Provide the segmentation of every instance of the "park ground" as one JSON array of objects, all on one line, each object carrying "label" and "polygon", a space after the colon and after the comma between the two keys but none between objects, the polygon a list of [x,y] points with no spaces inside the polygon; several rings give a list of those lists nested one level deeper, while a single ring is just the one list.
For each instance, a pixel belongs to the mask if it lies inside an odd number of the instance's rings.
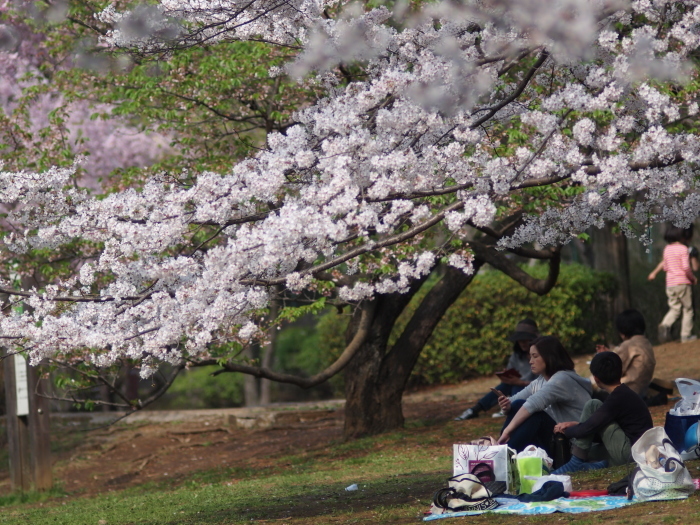
[{"label": "park ground", "polygon": [[[486,417],[460,423],[451,420],[491,387],[495,379],[486,376],[452,386],[437,387],[409,393],[404,402],[406,425],[404,430],[348,442],[342,442],[342,402],[326,402],[315,406],[278,406],[262,411],[193,411],[162,417],[131,419],[99,429],[99,419],[52,417],[52,443],[56,488],[46,495],[11,496],[7,468],[0,471],[0,524],[122,525],[217,525],[246,523],[305,524],[419,523],[435,492],[451,474],[452,444],[488,434],[496,435],[503,420]],[[521,516],[485,516],[451,519],[443,523],[507,524],[560,522],[582,524],[700,523],[700,494],[683,501],[645,503],[618,510],[579,515]],[[685,344],[671,343],[656,348],[658,377],[668,379],[679,377],[700,378],[700,341]],[[573,475],[574,489],[601,489],[625,475],[627,467]],[[662,425],[668,406],[651,409],[655,424]],[[577,370],[585,373],[590,356],[577,357]],[[688,463],[692,476],[700,478],[700,461]],[[357,483],[358,491],[344,490]]]}]

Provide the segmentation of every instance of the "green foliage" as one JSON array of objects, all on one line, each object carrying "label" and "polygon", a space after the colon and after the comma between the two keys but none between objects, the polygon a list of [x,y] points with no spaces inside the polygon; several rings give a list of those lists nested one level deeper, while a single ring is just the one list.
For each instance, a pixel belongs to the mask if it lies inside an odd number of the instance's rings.
[{"label": "green foliage", "polygon": [[[459,381],[475,374],[489,374],[501,368],[512,351],[512,343],[504,340],[521,318],[530,317],[536,320],[541,333],[558,336],[569,351],[574,354],[592,351],[596,342],[609,330],[609,293],[615,288],[612,275],[600,273],[579,265],[563,265],[557,285],[546,295],[541,297],[518,285],[500,271],[486,271],[480,274],[445,315],[421,355],[413,374],[414,381],[428,384]],[[544,278],[548,269],[544,265],[527,270],[537,278]]]},{"label": "green foliage", "polygon": [[[331,313],[321,317],[316,328],[308,326],[291,326],[281,331],[277,341],[276,355],[278,368],[287,372],[301,374],[310,376],[321,371],[331,365],[345,346],[344,329],[350,317]],[[329,388],[327,392],[332,397],[342,396],[344,391],[344,381],[341,373],[328,381]],[[324,344],[320,343],[320,334],[324,334]],[[333,349],[332,353],[329,348]]]},{"label": "green foliage", "polygon": [[211,374],[221,368],[213,364],[213,366],[201,367],[184,370],[180,373],[165,395],[157,403],[157,408],[164,409],[222,408],[241,406],[243,402],[243,386],[244,376],[240,374],[225,373],[215,376]]},{"label": "green foliage", "polygon": [[5,507],[15,505],[43,503],[51,500],[65,496],[65,492],[60,486],[55,486],[47,491],[38,492],[33,490],[28,492],[11,492],[0,495],[0,507]]},{"label": "green foliage", "polygon": [[[536,320],[542,334],[557,335],[572,354],[592,351],[596,342],[604,338],[610,329],[610,298],[615,286],[613,276],[578,265],[563,265],[557,285],[546,295],[541,297],[516,284],[504,274],[494,270],[481,272],[444,316],[423,351],[413,372],[411,384],[453,383],[478,374],[488,374],[502,368],[512,350],[512,344],[505,339],[519,320],[529,316]],[[321,348],[329,349],[329,354],[336,356],[344,346],[344,341],[339,341],[336,334],[343,333],[347,320],[335,314],[327,314],[318,326]],[[427,283],[413,299],[394,327],[390,344],[395,341],[434,281]],[[548,268],[543,265],[526,269],[535,277],[544,278]]]},{"label": "green foliage", "polygon": [[321,312],[325,307],[326,297],[322,297],[312,303],[307,305],[296,305],[289,307],[285,307],[281,309],[277,317],[277,321],[295,321],[308,314],[312,314],[315,315]]}]

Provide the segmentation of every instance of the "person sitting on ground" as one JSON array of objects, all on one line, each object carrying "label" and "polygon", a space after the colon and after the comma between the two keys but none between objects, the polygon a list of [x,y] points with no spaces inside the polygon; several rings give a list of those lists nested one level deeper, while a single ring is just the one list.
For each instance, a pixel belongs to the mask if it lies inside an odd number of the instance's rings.
[{"label": "person sitting on ground", "polygon": [[[572,441],[572,456],[570,461],[553,472],[553,474],[562,474],[585,470],[589,470],[625,464],[631,461],[631,447],[653,424],[650,412],[643,400],[628,385],[621,383],[623,362],[619,355],[613,352],[603,352],[595,355],[590,364],[590,370],[596,381],[609,395],[604,403],[595,398],[586,403],[579,421],[561,422],[554,427],[554,432],[561,432]],[[586,462],[595,437],[600,439],[604,448],[602,455],[608,458],[597,462]]]},{"label": "person sitting on ground", "polygon": [[509,446],[519,452],[529,445],[534,445],[545,450],[552,456],[551,445],[555,424],[579,418],[584,406],[591,398],[591,382],[575,373],[573,361],[557,337],[545,336],[534,340],[530,350],[530,359],[531,371],[540,376],[520,392],[510,397],[502,396],[497,400],[502,409],[508,414],[498,444],[508,443]]},{"label": "person sitting on ground", "polygon": [[[646,327],[643,315],[635,309],[629,309],[618,314],[615,321],[620,337],[623,341],[621,345],[612,349],[622,360],[622,373],[621,382],[642,397],[646,396],[650,384],[653,378],[656,362],[653,348],[649,340],[644,335]],[[596,345],[596,352],[603,352],[611,350],[603,345]]]},{"label": "person sitting on ground", "polygon": [[[529,351],[532,341],[539,336],[536,322],[529,317],[517,323],[515,330],[506,340],[513,342],[513,351],[504,370],[515,369],[521,375],[500,375],[501,383],[495,389],[510,397],[519,392],[538,377],[530,371],[529,356]],[[489,392],[474,405],[455,418],[456,421],[472,419],[478,417],[479,413],[490,409],[498,404],[498,397],[494,392]],[[493,417],[504,415],[498,411]]]}]

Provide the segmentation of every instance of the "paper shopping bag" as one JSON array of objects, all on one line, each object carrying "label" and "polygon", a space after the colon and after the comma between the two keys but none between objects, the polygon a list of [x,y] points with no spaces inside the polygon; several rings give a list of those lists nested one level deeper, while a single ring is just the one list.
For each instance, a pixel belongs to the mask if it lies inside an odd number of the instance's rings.
[{"label": "paper shopping bag", "polygon": [[506,483],[506,492],[512,494],[518,494],[517,479],[514,473],[513,461],[512,459],[515,452],[506,445],[487,445],[453,444],[453,475],[467,473],[476,475],[482,481],[501,481]]}]

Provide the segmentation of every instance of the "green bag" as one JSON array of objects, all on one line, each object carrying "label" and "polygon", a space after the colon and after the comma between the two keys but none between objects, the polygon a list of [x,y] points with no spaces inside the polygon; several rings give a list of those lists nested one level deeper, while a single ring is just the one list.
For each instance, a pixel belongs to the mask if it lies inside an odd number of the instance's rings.
[{"label": "green bag", "polygon": [[550,474],[547,470],[542,458],[536,457],[526,457],[524,458],[516,458],[516,462],[520,484],[520,493],[531,494],[534,485],[539,477]]}]

